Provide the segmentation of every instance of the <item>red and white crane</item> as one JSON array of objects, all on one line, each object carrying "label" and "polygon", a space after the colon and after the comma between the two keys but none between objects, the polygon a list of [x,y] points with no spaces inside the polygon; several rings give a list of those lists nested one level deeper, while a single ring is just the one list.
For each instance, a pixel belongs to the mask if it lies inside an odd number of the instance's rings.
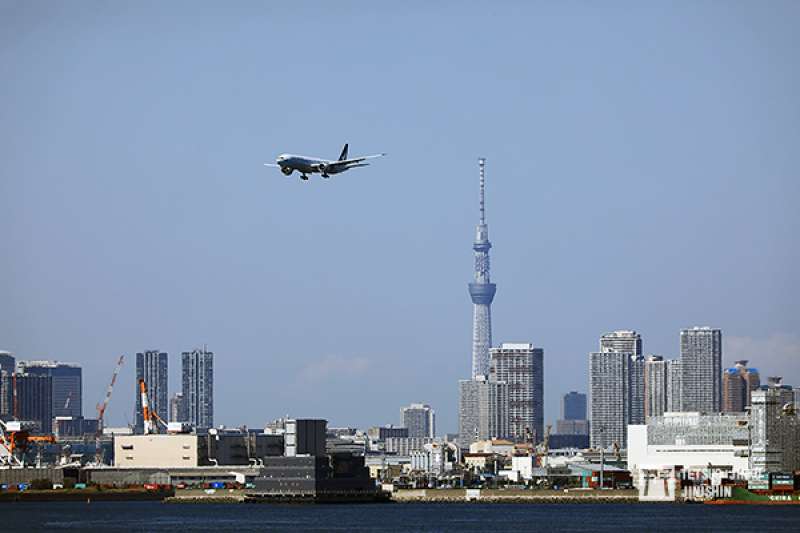
[{"label": "red and white crane", "polygon": [[149,404],[146,385],[144,379],[139,379],[139,383],[141,398],[142,410],[144,426],[144,434],[148,434],[157,433],[157,426],[156,422],[159,422],[165,426],[169,426],[155,411],[150,409]]},{"label": "red and white crane", "polygon": [[103,461],[101,446],[100,442],[103,429],[104,419],[104,415],[110,401],[114,385],[120,370],[124,362],[124,355],[121,355],[119,358],[103,401],[96,406],[98,414],[97,419],[97,428],[95,438],[95,462],[100,465]]}]

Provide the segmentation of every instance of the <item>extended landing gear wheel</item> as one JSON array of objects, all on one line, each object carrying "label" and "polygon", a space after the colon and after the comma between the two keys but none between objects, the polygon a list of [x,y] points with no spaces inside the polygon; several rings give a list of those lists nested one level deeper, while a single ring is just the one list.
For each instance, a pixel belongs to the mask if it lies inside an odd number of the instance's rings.
[{"label": "extended landing gear wheel", "polygon": [[301,180],[306,181],[308,181],[309,177],[305,175],[301,175]]}]

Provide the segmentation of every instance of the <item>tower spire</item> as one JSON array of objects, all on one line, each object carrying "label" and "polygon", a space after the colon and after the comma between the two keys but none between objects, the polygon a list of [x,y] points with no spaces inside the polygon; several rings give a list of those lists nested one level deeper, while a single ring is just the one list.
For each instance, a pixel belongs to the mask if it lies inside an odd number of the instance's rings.
[{"label": "tower spire", "polygon": [[480,177],[480,224],[485,226],[485,165],[486,159],[482,157],[478,159],[479,163]]},{"label": "tower spire", "polygon": [[473,244],[474,258],[474,281],[469,284],[469,291],[473,304],[473,337],[472,374],[473,380],[479,376],[487,376],[489,371],[489,351],[492,345],[491,328],[491,306],[496,290],[496,285],[490,281],[490,267],[489,252],[491,245],[488,235],[488,227],[485,221],[485,158],[479,158],[480,182],[480,221],[476,229],[476,237]]}]

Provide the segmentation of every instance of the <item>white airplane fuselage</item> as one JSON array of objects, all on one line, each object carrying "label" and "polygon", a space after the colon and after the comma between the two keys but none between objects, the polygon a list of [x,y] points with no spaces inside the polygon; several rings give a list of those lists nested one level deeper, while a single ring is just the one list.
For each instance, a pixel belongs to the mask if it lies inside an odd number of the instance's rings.
[{"label": "white airplane fuselage", "polygon": [[[284,174],[289,175],[294,171],[298,171],[302,174],[307,174],[320,173],[324,175],[331,174],[336,174],[347,169],[347,167],[335,168],[327,168],[333,162],[328,160],[301,155],[287,154],[282,154],[275,160]],[[325,168],[325,172],[320,171]]]}]

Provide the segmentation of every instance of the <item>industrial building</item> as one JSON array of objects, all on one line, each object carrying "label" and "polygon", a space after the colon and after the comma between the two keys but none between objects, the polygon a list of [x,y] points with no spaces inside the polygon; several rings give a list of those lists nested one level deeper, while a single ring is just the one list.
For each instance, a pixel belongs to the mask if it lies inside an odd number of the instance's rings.
[{"label": "industrial building", "polygon": [[264,459],[260,475],[254,481],[255,488],[248,492],[248,498],[256,500],[277,501],[377,501],[385,498],[370,475],[363,458],[347,455],[334,455],[332,456],[313,456],[273,457]]},{"label": "industrial building", "polygon": [[627,450],[628,468],[636,479],[640,469],[659,470],[666,466],[672,467],[680,466],[683,471],[706,471],[710,469],[727,473],[744,479],[749,470],[750,421],[745,414],[704,414],[697,412],[666,413],[662,416],[649,418],[647,425],[629,425],[628,432]]}]

